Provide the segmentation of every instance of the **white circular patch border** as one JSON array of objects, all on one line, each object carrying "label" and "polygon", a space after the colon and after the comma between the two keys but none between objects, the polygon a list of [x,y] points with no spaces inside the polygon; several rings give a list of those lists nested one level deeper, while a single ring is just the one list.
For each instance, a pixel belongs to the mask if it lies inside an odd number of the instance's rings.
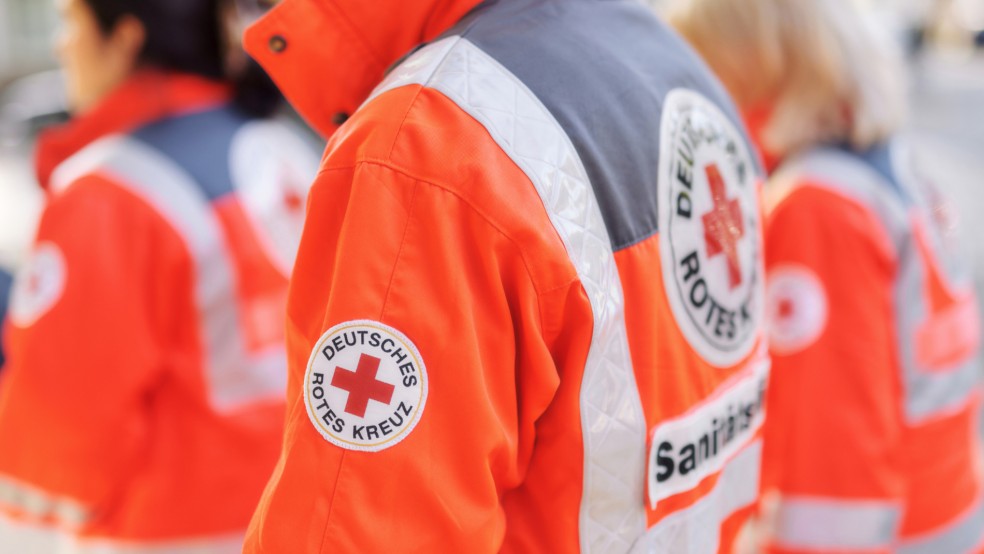
[{"label": "white circular patch border", "polygon": [[67,278],[67,265],[61,249],[54,242],[42,241],[35,246],[23,268],[17,273],[12,287],[8,309],[8,317],[12,325],[22,328],[30,327],[56,306],[64,294]]},{"label": "white circular patch border", "polygon": [[[766,299],[767,311],[767,321],[771,350],[777,355],[790,355],[795,354],[813,345],[822,335],[826,329],[829,318],[829,300],[822,282],[815,272],[801,264],[786,263],[775,266],[768,274]],[[779,327],[779,318],[775,312],[779,309],[778,302],[783,299],[790,299],[797,305],[793,320],[782,328]]]},{"label": "white circular patch border", "polygon": [[[743,135],[719,107],[697,91],[678,87],[669,92],[664,102],[660,134],[659,180],[657,184],[659,201],[658,220],[659,224],[661,269],[666,297],[678,327],[690,346],[706,362],[716,367],[728,367],[740,362],[752,352],[763,333],[765,288],[762,243],[760,239],[761,209],[756,178],[757,172],[755,159]],[[676,264],[681,260],[674,259],[674,245],[671,226],[673,202],[668,199],[675,187],[672,182],[675,178],[673,160],[678,158],[676,137],[680,134],[681,121],[684,112],[696,112],[705,117],[710,116],[737,147],[732,156],[739,156],[746,167],[747,198],[740,199],[751,211],[751,216],[744,219],[755,226],[744,230],[753,242],[750,247],[753,251],[750,261],[755,266],[748,272],[750,279],[748,296],[751,307],[751,329],[732,348],[724,349],[714,344],[699,327],[684,297],[687,293],[678,281]]]},{"label": "white circular patch border", "polygon": [[[343,449],[364,452],[378,452],[397,445],[412,433],[422,417],[429,393],[429,381],[423,358],[415,344],[402,332],[391,326],[372,320],[363,319],[343,322],[332,327],[323,333],[316,343],[309,358],[304,377],[303,392],[306,411],[315,430],[327,441]],[[416,364],[420,378],[420,389],[419,402],[406,427],[397,435],[375,444],[359,444],[340,438],[324,427],[322,419],[318,416],[312,403],[312,396],[310,392],[310,384],[315,362],[319,357],[327,341],[340,332],[361,325],[390,335],[406,347]]]}]

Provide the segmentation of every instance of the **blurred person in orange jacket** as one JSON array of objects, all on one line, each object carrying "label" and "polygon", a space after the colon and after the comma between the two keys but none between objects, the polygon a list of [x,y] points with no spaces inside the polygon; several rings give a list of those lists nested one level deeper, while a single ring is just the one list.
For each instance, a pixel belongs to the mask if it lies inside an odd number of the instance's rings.
[{"label": "blurred person in orange jacket", "polygon": [[777,167],[767,187],[766,265],[769,277],[767,304],[774,369],[768,400],[764,477],[772,526],[768,548],[773,552],[880,552],[951,554],[981,551],[984,534],[984,506],[977,474],[980,326],[971,280],[956,252],[953,212],[916,162],[912,146],[898,136],[905,91],[897,58],[850,2],[817,2],[810,0],[684,0],[670,15],[674,22],[706,58],[753,120],[762,146]]},{"label": "blurred person in orange jacket", "polygon": [[761,173],[729,97],[691,50],[642,4],[632,1],[285,0],[247,33],[247,46],[315,126],[333,135],[314,188],[288,301],[288,421],[283,453],[252,522],[245,550],[250,553],[501,552],[726,552],[758,497],[759,437],[768,367],[763,348],[764,274],[758,189]]},{"label": "blurred person in orange jacket", "polygon": [[317,156],[295,131],[264,117],[277,106],[277,89],[234,84],[257,81],[244,75],[226,76],[218,1],[201,0],[62,0],[59,51],[75,116],[71,122],[42,136],[38,149],[38,175],[48,197],[30,259],[16,278],[5,335],[7,361],[0,383],[0,552],[209,553],[239,552],[247,523],[277,457],[284,417],[285,357],[283,325],[288,273],[300,236],[307,185],[317,170]]}]

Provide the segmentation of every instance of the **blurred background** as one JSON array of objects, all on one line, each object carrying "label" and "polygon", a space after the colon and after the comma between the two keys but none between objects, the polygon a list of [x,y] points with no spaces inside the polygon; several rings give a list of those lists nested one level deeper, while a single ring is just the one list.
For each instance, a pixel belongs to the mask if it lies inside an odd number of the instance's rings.
[{"label": "blurred background", "polygon": [[[973,261],[980,290],[984,290],[984,0],[867,0],[872,18],[906,50],[910,68],[911,115],[908,130],[910,137],[922,144],[928,171],[951,196],[961,217],[968,256]],[[51,46],[56,28],[52,0],[0,0],[0,267],[15,268],[23,258],[31,240],[43,199],[33,176],[31,160],[35,138],[40,129],[65,118],[65,101]]]}]

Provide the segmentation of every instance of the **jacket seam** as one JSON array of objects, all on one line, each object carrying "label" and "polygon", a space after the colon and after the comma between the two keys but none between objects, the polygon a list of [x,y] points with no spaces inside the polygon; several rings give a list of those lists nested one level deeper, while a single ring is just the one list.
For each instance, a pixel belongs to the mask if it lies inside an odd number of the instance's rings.
[{"label": "jacket seam", "polygon": [[392,288],[400,261],[406,245],[410,227],[412,223],[416,200],[419,184],[415,182],[408,210],[407,220],[401,240],[400,246],[395,259],[387,287],[383,299],[382,307],[380,311],[380,320],[385,322],[385,317]]},{"label": "jacket seam", "polygon": [[[559,286],[554,286],[544,289],[539,285],[536,275],[529,262],[527,253],[517,240],[507,233],[488,215],[476,205],[451,188],[438,182],[420,176],[405,168],[395,165],[391,161],[375,158],[364,158],[354,163],[322,169],[321,174],[336,171],[352,170],[359,166],[376,166],[401,175],[421,184],[425,184],[450,194],[456,198],[484,221],[488,225],[512,244],[517,250],[537,294],[545,292],[551,292],[555,289],[569,286],[571,282],[578,279],[575,270],[575,277]],[[568,263],[573,266],[572,262],[568,258]]]}]

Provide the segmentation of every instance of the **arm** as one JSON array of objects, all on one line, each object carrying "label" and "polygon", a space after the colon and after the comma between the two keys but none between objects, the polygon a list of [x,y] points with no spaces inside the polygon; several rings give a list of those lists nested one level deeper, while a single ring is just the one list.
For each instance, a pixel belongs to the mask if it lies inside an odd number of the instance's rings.
[{"label": "arm", "polygon": [[167,228],[150,209],[112,184],[97,177],[85,177],[50,202],[43,215],[31,260],[18,276],[11,303],[8,339],[8,361],[0,394],[0,516],[76,530],[98,525],[100,517],[111,510],[113,499],[136,470],[150,430],[146,402],[161,369],[160,331],[155,326],[167,299],[153,290],[153,282],[169,287],[181,286],[167,261],[175,249],[174,239],[161,231]]},{"label": "arm", "polygon": [[[248,535],[246,552],[329,551],[498,552],[506,524],[499,498],[520,483],[534,444],[534,423],[555,395],[559,371],[544,343],[540,300],[524,259],[514,242],[486,217],[483,209],[436,183],[418,180],[385,165],[366,162],[355,167],[323,170],[313,190],[289,301],[288,340],[291,360],[286,447],[280,465],[260,505]],[[375,376],[389,385],[366,404],[351,405],[353,384],[337,380],[340,371],[361,373],[362,355],[384,359]],[[385,338],[406,339],[420,354],[415,373],[398,374],[371,343],[373,327]],[[368,343],[326,355],[324,337],[339,325],[369,319]],[[401,433],[398,442],[385,447],[364,428],[390,418],[390,426]],[[414,398],[420,389],[405,386],[413,375],[427,382],[427,396],[408,414],[395,398]],[[415,428],[395,424],[401,417],[412,420]],[[296,524],[301,513],[308,527]]]},{"label": "arm", "polygon": [[874,216],[858,204],[821,187],[806,185],[793,192],[771,215],[767,231],[768,305],[774,362],[769,398],[764,483],[778,501],[776,527],[770,548],[774,552],[888,552],[900,522],[904,483],[895,458],[902,431],[898,369],[895,357],[892,294],[894,254]]}]

